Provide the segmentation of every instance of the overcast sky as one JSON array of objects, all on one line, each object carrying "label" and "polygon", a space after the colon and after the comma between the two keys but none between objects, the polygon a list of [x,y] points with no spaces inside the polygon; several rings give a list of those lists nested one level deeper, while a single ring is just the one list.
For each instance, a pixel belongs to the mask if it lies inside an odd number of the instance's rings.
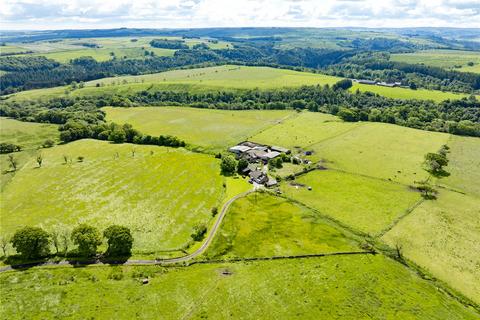
[{"label": "overcast sky", "polygon": [[0,0],[0,26],[1,30],[14,29],[104,28],[127,27],[158,28],[262,26],[337,27],[347,26],[366,27],[480,27],[480,0],[304,0],[125,0]]}]

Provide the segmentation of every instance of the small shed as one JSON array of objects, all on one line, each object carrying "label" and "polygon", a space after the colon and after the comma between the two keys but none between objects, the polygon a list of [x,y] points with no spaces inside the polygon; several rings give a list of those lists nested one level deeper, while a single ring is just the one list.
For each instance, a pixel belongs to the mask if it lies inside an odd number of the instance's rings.
[{"label": "small shed", "polygon": [[277,180],[271,177],[268,177],[268,181],[265,184],[266,187],[273,187],[277,185],[278,184]]}]

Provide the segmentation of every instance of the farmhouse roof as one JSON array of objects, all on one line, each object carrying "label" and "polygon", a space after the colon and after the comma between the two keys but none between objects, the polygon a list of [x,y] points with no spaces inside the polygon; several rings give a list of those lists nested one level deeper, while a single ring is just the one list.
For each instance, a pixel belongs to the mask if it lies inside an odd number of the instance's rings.
[{"label": "farmhouse roof", "polygon": [[264,158],[267,153],[266,151],[260,150],[251,149],[247,151],[247,154],[254,158]]},{"label": "farmhouse roof", "polygon": [[243,153],[248,151],[252,149],[251,148],[247,146],[239,145],[229,148],[229,151],[234,152],[238,152]]},{"label": "farmhouse roof", "polygon": [[252,148],[260,146],[264,146],[263,145],[253,142],[249,141],[245,141],[240,143],[239,144],[239,145],[244,146],[246,146]]},{"label": "farmhouse roof", "polygon": [[272,159],[280,155],[280,152],[276,151],[269,151],[271,152],[267,152],[263,157],[266,159]]},{"label": "farmhouse roof", "polygon": [[377,83],[376,81],[370,80],[359,79],[354,81],[358,82],[356,83],[364,84],[368,84],[373,85]]},{"label": "farmhouse roof", "polygon": [[252,172],[250,171],[255,171],[257,169],[257,165],[253,163],[250,163],[247,167],[242,170],[242,172],[247,173]]},{"label": "farmhouse roof", "polygon": [[257,179],[263,176],[265,174],[261,171],[257,170],[253,171],[252,170],[249,174],[250,178],[255,179]]}]

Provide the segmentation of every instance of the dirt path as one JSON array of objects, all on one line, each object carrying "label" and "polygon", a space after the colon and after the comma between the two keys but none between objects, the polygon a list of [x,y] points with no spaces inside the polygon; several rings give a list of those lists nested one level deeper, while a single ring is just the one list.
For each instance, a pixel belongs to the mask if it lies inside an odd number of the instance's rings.
[{"label": "dirt path", "polygon": [[29,263],[10,266],[7,266],[0,268],[0,272],[3,272],[16,269],[28,268],[38,266],[66,266],[70,265],[74,266],[89,265],[108,265],[113,264],[136,265],[174,264],[175,263],[185,262],[195,258],[203,254],[207,249],[213,240],[220,227],[223,220],[231,204],[240,198],[244,197],[253,192],[252,190],[236,195],[225,203],[222,208],[215,223],[201,246],[192,253],[179,257],[173,258],[149,260],[136,260],[130,259],[126,261],[114,261],[102,262],[101,260],[79,261],[42,262],[40,263]]}]

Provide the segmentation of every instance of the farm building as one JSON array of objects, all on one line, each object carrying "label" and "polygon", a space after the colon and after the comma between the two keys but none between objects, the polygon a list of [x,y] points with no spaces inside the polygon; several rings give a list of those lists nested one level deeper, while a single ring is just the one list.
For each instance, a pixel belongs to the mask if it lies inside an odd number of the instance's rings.
[{"label": "farm building", "polygon": [[271,177],[268,177],[268,181],[265,184],[266,187],[272,187],[277,185],[277,180]]},{"label": "farm building", "polygon": [[265,184],[268,180],[268,178],[266,174],[261,171],[257,170],[249,172],[249,176],[251,181],[256,183],[259,184]]},{"label": "farm building", "polygon": [[354,82],[356,82],[360,84],[364,84],[373,85],[377,84],[377,82],[372,80],[357,79],[353,79]]},{"label": "farm building", "polygon": [[243,158],[250,162],[255,162],[262,161],[266,163],[271,159],[278,157],[282,153],[288,154],[291,152],[289,149],[277,146],[272,146],[262,145],[254,142],[246,141],[243,142],[230,148],[229,147],[229,151],[235,154],[239,158]]},{"label": "farm building", "polygon": [[289,154],[292,152],[289,149],[277,146],[272,146],[269,148],[273,151],[275,151],[281,153]]},{"label": "farm building", "polygon": [[252,149],[253,148],[246,146],[242,145],[239,145],[229,148],[229,151],[236,154],[237,155],[239,155],[248,151]]}]

